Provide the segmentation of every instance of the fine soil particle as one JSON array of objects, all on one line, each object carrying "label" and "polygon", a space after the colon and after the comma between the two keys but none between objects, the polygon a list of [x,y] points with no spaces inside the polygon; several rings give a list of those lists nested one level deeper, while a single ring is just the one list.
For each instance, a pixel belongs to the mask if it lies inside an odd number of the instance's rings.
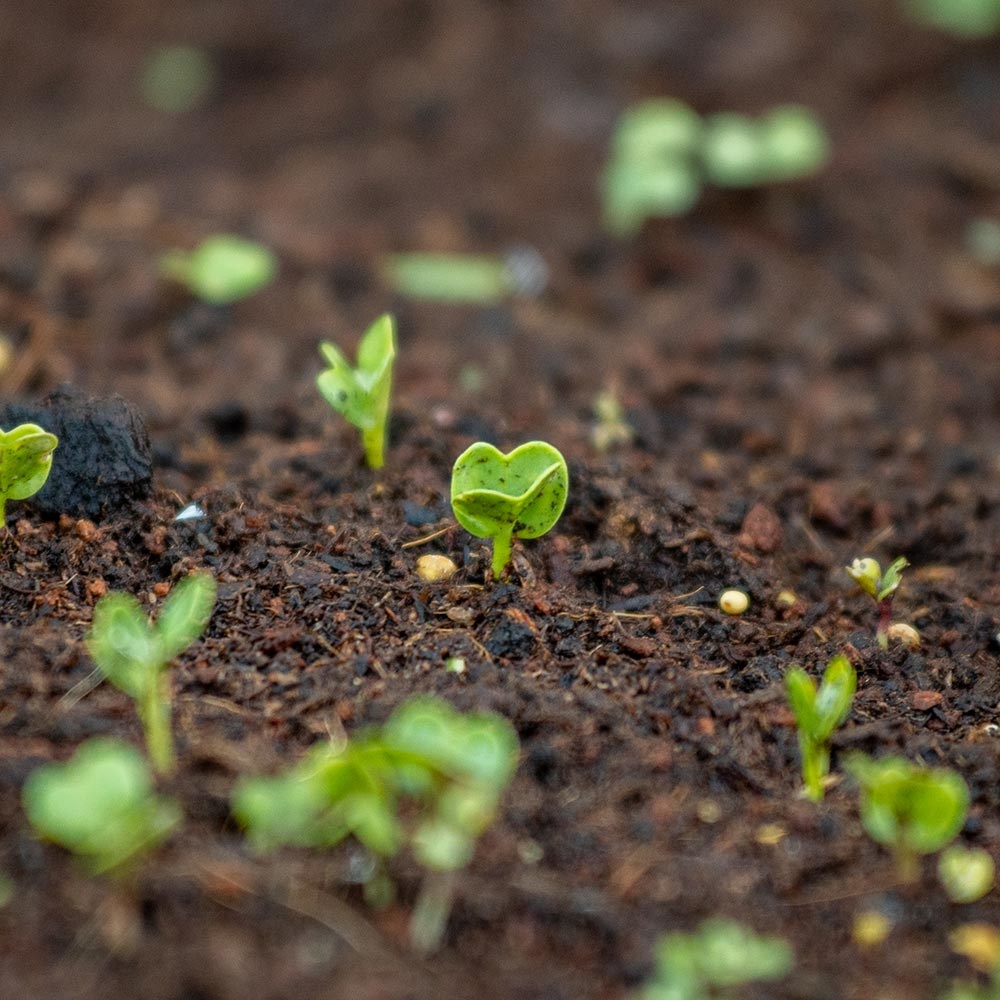
[{"label": "fine soil particle", "polygon": [[[5,12],[0,200],[0,335],[12,358],[0,373],[8,420],[34,419],[61,437],[47,493],[11,508],[0,560],[0,887],[1,997],[316,1000],[626,1000],[651,973],[658,936],[722,914],[791,942],[795,970],[744,995],[783,1000],[933,1000],[976,971],[947,944],[960,923],[1000,923],[996,892],[966,907],[949,902],[927,858],[916,884],[900,884],[888,853],[864,835],[844,753],[895,754],[960,771],[972,796],[961,841],[1000,857],[1000,575],[1000,276],[968,256],[962,235],[969,220],[1000,211],[1000,57],[990,43],[962,43],[911,25],[896,5],[859,0],[638,3],[221,3],[121,9],[13,2]],[[382,911],[364,904],[357,847],[253,855],[228,811],[236,778],[289,767],[316,741],[356,734],[416,693],[507,716],[521,739],[521,761],[498,818],[461,874],[442,951],[420,960],[405,943],[421,872],[407,855],[392,864],[397,898]],[[123,879],[88,879],[64,852],[33,837],[19,803],[27,774],[101,734],[142,742],[133,705],[95,675],[83,641],[101,594],[127,590],[154,614],[171,586],[193,569],[211,570],[220,588],[211,624],[172,669],[179,771],[162,787],[184,805],[184,827]],[[835,159],[821,175],[773,189],[707,192],[687,217],[652,222],[632,241],[604,236],[596,192],[615,115],[633,99],[677,95],[702,111],[760,112],[793,99],[813,106],[832,132]],[[509,577],[492,581],[489,545],[456,526],[448,502],[452,462],[477,439],[507,451],[528,440],[549,440],[567,457],[571,487],[564,515],[545,537],[516,543]],[[381,257],[403,249],[502,253],[517,243],[538,248],[551,270],[548,290],[481,309],[400,301],[383,282]],[[320,339],[352,349],[372,319],[389,308],[399,317],[399,349],[387,464],[377,475],[362,467],[359,438],[315,394]],[[197,304],[158,277],[159,255],[215,232],[238,232],[269,244],[281,258],[280,278],[252,299],[219,309]],[[801,799],[797,740],[782,681],[793,662],[815,675],[840,651],[860,674],[853,711],[833,742],[833,784],[820,805]],[[179,39],[204,47],[218,66],[217,86],[203,106],[178,118],[144,106],[134,84],[147,54]],[[893,616],[920,631],[919,648],[874,643],[875,607],[843,573],[855,556],[908,557]],[[594,399],[614,391],[634,432],[630,442],[602,453],[594,447]],[[30,410],[63,380],[109,403],[107,436],[81,397]],[[863,948],[851,938],[855,919],[873,910],[892,925],[886,941]],[[459,567],[446,582],[421,581],[415,560],[434,552]],[[730,618],[715,603],[728,587],[749,595],[749,610]]]}]

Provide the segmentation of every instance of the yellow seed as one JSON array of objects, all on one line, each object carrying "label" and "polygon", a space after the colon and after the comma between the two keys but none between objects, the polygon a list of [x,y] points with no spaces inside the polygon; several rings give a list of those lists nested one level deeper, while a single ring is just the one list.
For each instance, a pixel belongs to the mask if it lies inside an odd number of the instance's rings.
[{"label": "yellow seed", "polygon": [[773,846],[779,843],[788,833],[787,829],[780,823],[766,823],[758,827],[755,833],[755,839],[757,843],[766,846]]},{"label": "yellow seed", "polygon": [[778,606],[788,608],[793,606],[799,601],[797,596],[793,591],[786,589],[782,589],[778,594],[776,598],[776,602]]},{"label": "yellow seed", "polygon": [[438,582],[450,579],[457,570],[457,566],[448,556],[434,554],[420,556],[416,562],[416,572],[421,579],[428,582]]},{"label": "yellow seed", "polygon": [[910,648],[915,649],[920,646],[920,636],[918,631],[913,627],[905,623],[892,623],[888,629],[888,636],[890,640],[902,643]]},{"label": "yellow seed", "polygon": [[732,589],[724,591],[719,597],[718,604],[719,608],[728,615],[741,615],[746,611],[749,605],[749,596],[744,592],[739,590]]}]

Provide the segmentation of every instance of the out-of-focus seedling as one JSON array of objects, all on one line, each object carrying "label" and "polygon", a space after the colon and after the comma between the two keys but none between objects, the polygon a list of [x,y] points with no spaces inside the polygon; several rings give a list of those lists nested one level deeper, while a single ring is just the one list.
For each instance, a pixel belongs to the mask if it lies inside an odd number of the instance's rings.
[{"label": "out-of-focus seedling", "polygon": [[187,286],[194,295],[211,305],[225,305],[251,296],[270,283],[277,274],[277,260],[271,251],[260,244],[236,235],[222,234],[208,237],[193,251],[174,250],[162,255],[159,266],[163,274]]},{"label": "out-of-focus seedling", "polygon": [[215,580],[208,573],[194,573],[178,583],[165,601],[155,624],[151,625],[145,612],[133,596],[122,592],[108,593],[95,607],[92,627],[87,638],[87,647],[96,665],[112,684],[135,699],[145,734],[150,759],[158,773],[169,773],[174,767],[174,752],[171,728],[171,681],[166,667],[201,634],[210,618],[215,598]]},{"label": "out-of-focus seedling", "polygon": [[986,267],[1000,267],[1000,221],[984,217],[973,219],[968,225],[965,232],[965,244],[969,253],[976,262]]},{"label": "out-of-focus seedling", "polygon": [[[353,835],[376,859],[389,859],[407,843],[427,874],[411,920],[411,940],[419,951],[432,951],[440,941],[450,908],[453,889],[452,873],[468,864],[478,838],[494,820],[502,794],[514,773],[518,754],[518,739],[508,721],[491,713],[461,715],[447,703],[433,698],[414,698],[400,706],[383,726],[339,745],[318,745],[292,770],[276,777],[241,779],[234,792],[233,809],[255,848],[267,851],[283,844],[328,848]],[[371,887],[382,896],[385,881],[373,875]]]},{"label": "out-of-focus seedling", "polygon": [[945,31],[962,38],[974,39],[990,37],[1000,31],[1000,0],[904,0],[904,5],[914,20]]},{"label": "out-of-focus seedling", "polygon": [[147,762],[132,746],[113,739],[95,739],[83,744],[69,762],[42,765],[29,775],[23,790],[23,804],[30,823],[39,835],[68,849],[78,856],[90,872],[97,873],[119,869],[129,861],[162,841],[181,821],[181,810],[174,801],[155,795]]},{"label": "out-of-focus seedling", "polygon": [[548,267],[538,251],[529,246],[515,246],[502,256],[441,253],[397,253],[385,258],[384,269],[387,280],[394,291],[415,299],[458,304],[463,303],[485,305],[498,302],[511,295],[539,296],[548,284]]},{"label": "out-of-focus seedling", "polygon": [[1000,930],[989,924],[976,922],[960,925],[949,934],[948,938],[951,949],[967,958],[976,969],[990,977],[989,984],[982,986],[969,981],[955,984],[940,1000],[1000,1000]]},{"label": "out-of-focus seedling", "polygon": [[160,111],[175,114],[191,111],[203,104],[213,89],[217,76],[214,64],[206,51],[193,46],[179,45],[160,48],[150,58],[143,70],[140,85],[142,96],[149,105]]},{"label": "out-of-focus seedling", "polygon": [[758,935],[738,922],[720,918],[705,920],[695,933],[670,933],[661,938],[656,947],[656,962],[653,977],[637,995],[635,1000],[710,1000],[735,996],[734,990],[744,984],[781,978],[791,970],[795,958],[790,946],[783,938]]},{"label": "out-of-focus seedling", "polygon": [[893,849],[900,878],[913,882],[919,875],[919,856],[941,850],[953,840],[965,821],[969,803],[969,791],[962,777],[954,771],[942,768],[928,768],[915,765],[903,758],[892,756],[875,760],[862,754],[853,754],[844,766],[860,785],[860,816],[864,828],[874,840]]},{"label": "out-of-focus seedling", "polygon": [[595,397],[593,405],[594,423],[591,429],[591,442],[596,450],[603,453],[619,446],[626,446],[632,442],[635,434],[633,427],[628,423],[622,406],[614,391],[605,389]]},{"label": "out-of-focus seedling", "polygon": [[25,423],[5,432],[0,429],[0,530],[4,527],[6,520],[6,504],[8,500],[21,500],[29,498],[39,491],[46,482],[51,468],[53,452],[58,444],[58,439],[35,424]]},{"label": "out-of-focus seedling", "polygon": [[602,180],[605,222],[611,232],[623,236],[636,232],[647,218],[683,215],[696,204],[704,184],[741,188],[785,181],[810,175],[823,167],[830,155],[830,140],[816,116],[807,108],[795,104],[776,107],[758,119],[726,111],[702,119],[690,108],[677,100],[649,100],[625,111],[612,138],[611,158]]},{"label": "out-of-focus seedling", "polygon": [[833,733],[845,720],[850,710],[857,684],[857,677],[853,666],[845,656],[837,655],[828,664],[818,689],[814,680],[800,667],[792,666],[786,674],[786,690],[788,703],[796,719],[805,795],[814,802],[822,800],[824,793],[824,780],[829,773],[830,761],[829,741]]},{"label": "out-of-focus seedling", "polygon": [[357,354],[357,368],[352,368],[339,349],[329,342],[323,342],[319,349],[329,367],[317,376],[316,384],[320,393],[331,406],[361,432],[366,461],[370,468],[377,469],[383,465],[392,383],[393,365],[396,352],[395,324],[392,315],[384,314],[371,325],[361,339]]},{"label": "out-of-focus seedling", "polygon": [[901,581],[902,572],[910,563],[903,557],[899,557],[892,562],[883,573],[879,563],[870,557],[853,560],[851,567],[845,567],[846,571],[862,590],[876,602],[878,610],[878,620],[876,628],[876,638],[879,646],[884,650],[888,648],[893,599]]},{"label": "out-of-focus seedling", "polygon": [[513,538],[536,538],[546,533],[557,521],[565,506],[569,480],[566,462],[559,451],[545,442],[533,441],[522,445],[505,455],[489,443],[477,442],[461,454],[454,464],[451,485],[451,502],[457,520],[473,536],[493,539],[492,573],[498,580],[510,563]]},{"label": "out-of-focus seedling", "polygon": [[993,887],[995,879],[995,864],[992,857],[987,851],[977,848],[967,848],[958,844],[945,848],[938,860],[938,876],[949,898],[956,903],[971,903],[985,896]]}]

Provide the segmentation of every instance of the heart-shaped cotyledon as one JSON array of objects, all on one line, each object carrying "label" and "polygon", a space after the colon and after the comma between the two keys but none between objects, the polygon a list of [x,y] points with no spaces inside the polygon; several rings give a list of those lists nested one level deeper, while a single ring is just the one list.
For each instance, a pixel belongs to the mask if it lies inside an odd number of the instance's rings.
[{"label": "heart-shaped cotyledon", "polygon": [[452,473],[451,500],[456,518],[463,527],[476,537],[492,538],[494,546],[492,565],[494,578],[499,578],[510,562],[512,538],[536,538],[547,532],[557,521],[565,506],[569,480],[566,462],[558,450],[545,442],[531,441],[506,454],[489,444],[481,442],[471,445],[456,461]]},{"label": "heart-shaped cotyledon", "polygon": [[23,500],[38,492],[48,477],[52,462],[52,454],[58,444],[58,439],[35,424],[25,423],[6,432],[0,431],[0,528],[5,522],[5,506],[8,499]]}]

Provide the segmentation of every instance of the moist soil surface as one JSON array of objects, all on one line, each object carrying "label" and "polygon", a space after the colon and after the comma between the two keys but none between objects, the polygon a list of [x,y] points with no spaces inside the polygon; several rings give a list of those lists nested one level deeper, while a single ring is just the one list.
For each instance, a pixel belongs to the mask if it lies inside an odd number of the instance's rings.
[{"label": "moist soil surface", "polygon": [[[1000,853],[999,625],[1000,611],[1000,277],[964,249],[967,222],[1000,210],[1000,56],[994,43],[962,43],[915,26],[882,0],[726,3],[417,2],[99,5],[12,3],[0,29],[0,324],[12,353],[0,377],[5,400],[33,403],[65,381],[96,397],[118,392],[144,416],[151,440],[153,488],[92,513],[12,503],[0,563],[0,867],[13,889],[0,914],[0,996],[163,1000],[483,998],[626,998],[649,976],[656,937],[722,914],[792,942],[795,970],[747,997],[930,999],[975,970],[948,948],[948,932],[966,921],[1000,922],[996,893],[966,907],[949,903],[927,858],[917,884],[901,885],[888,852],[864,835],[842,756],[851,749],[957,768],[972,791],[962,842]],[[495,709],[516,726],[523,753],[498,819],[461,875],[444,946],[428,959],[408,950],[405,930],[421,874],[411,859],[393,862],[398,901],[378,912],[362,901],[355,848],[253,855],[228,811],[236,777],[287,768],[312,744],[380,722],[409,695],[434,692],[463,709]],[[26,775],[98,734],[143,740],[127,697],[96,679],[83,641],[100,594],[124,589],[155,608],[174,581],[200,567],[216,575],[220,595],[210,626],[173,669],[179,769],[163,786],[184,804],[184,827],[124,880],[87,878],[64,851],[34,838],[19,805]],[[793,185],[740,192],[708,191],[693,212],[617,242],[602,233],[596,187],[615,116],[633,99],[677,95],[704,113],[806,102],[827,122],[836,152],[826,171]],[[518,544],[509,580],[488,580],[489,547],[455,525],[447,499],[452,461],[475,439],[508,447],[546,439],[566,454],[572,483],[565,515],[546,537]],[[479,309],[398,300],[379,273],[381,255],[400,250],[499,252],[519,243],[537,248],[552,271],[545,293]],[[374,474],[362,465],[359,437],[315,393],[320,338],[353,349],[364,327],[386,309],[397,313],[400,344],[387,466]],[[842,651],[860,674],[853,712],[834,740],[834,784],[818,806],[800,798],[799,758],[782,679],[792,662],[816,674]],[[157,276],[159,254],[226,230],[263,240],[280,255],[280,278],[232,308],[208,308]],[[180,41],[203,45],[221,73],[209,102],[184,116],[151,111],[133,83],[156,46]],[[854,556],[909,559],[894,616],[920,630],[919,649],[874,644],[875,609],[842,571]],[[612,389],[635,432],[631,442],[601,453],[592,444],[594,397]],[[892,922],[886,941],[863,949],[851,939],[855,917],[873,909]],[[448,583],[421,582],[414,562],[423,553],[448,554],[460,567]],[[749,611],[727,618],[715,603],[728,586],[749,593]],[[195,501],[205,517],[174,520]]]}]

